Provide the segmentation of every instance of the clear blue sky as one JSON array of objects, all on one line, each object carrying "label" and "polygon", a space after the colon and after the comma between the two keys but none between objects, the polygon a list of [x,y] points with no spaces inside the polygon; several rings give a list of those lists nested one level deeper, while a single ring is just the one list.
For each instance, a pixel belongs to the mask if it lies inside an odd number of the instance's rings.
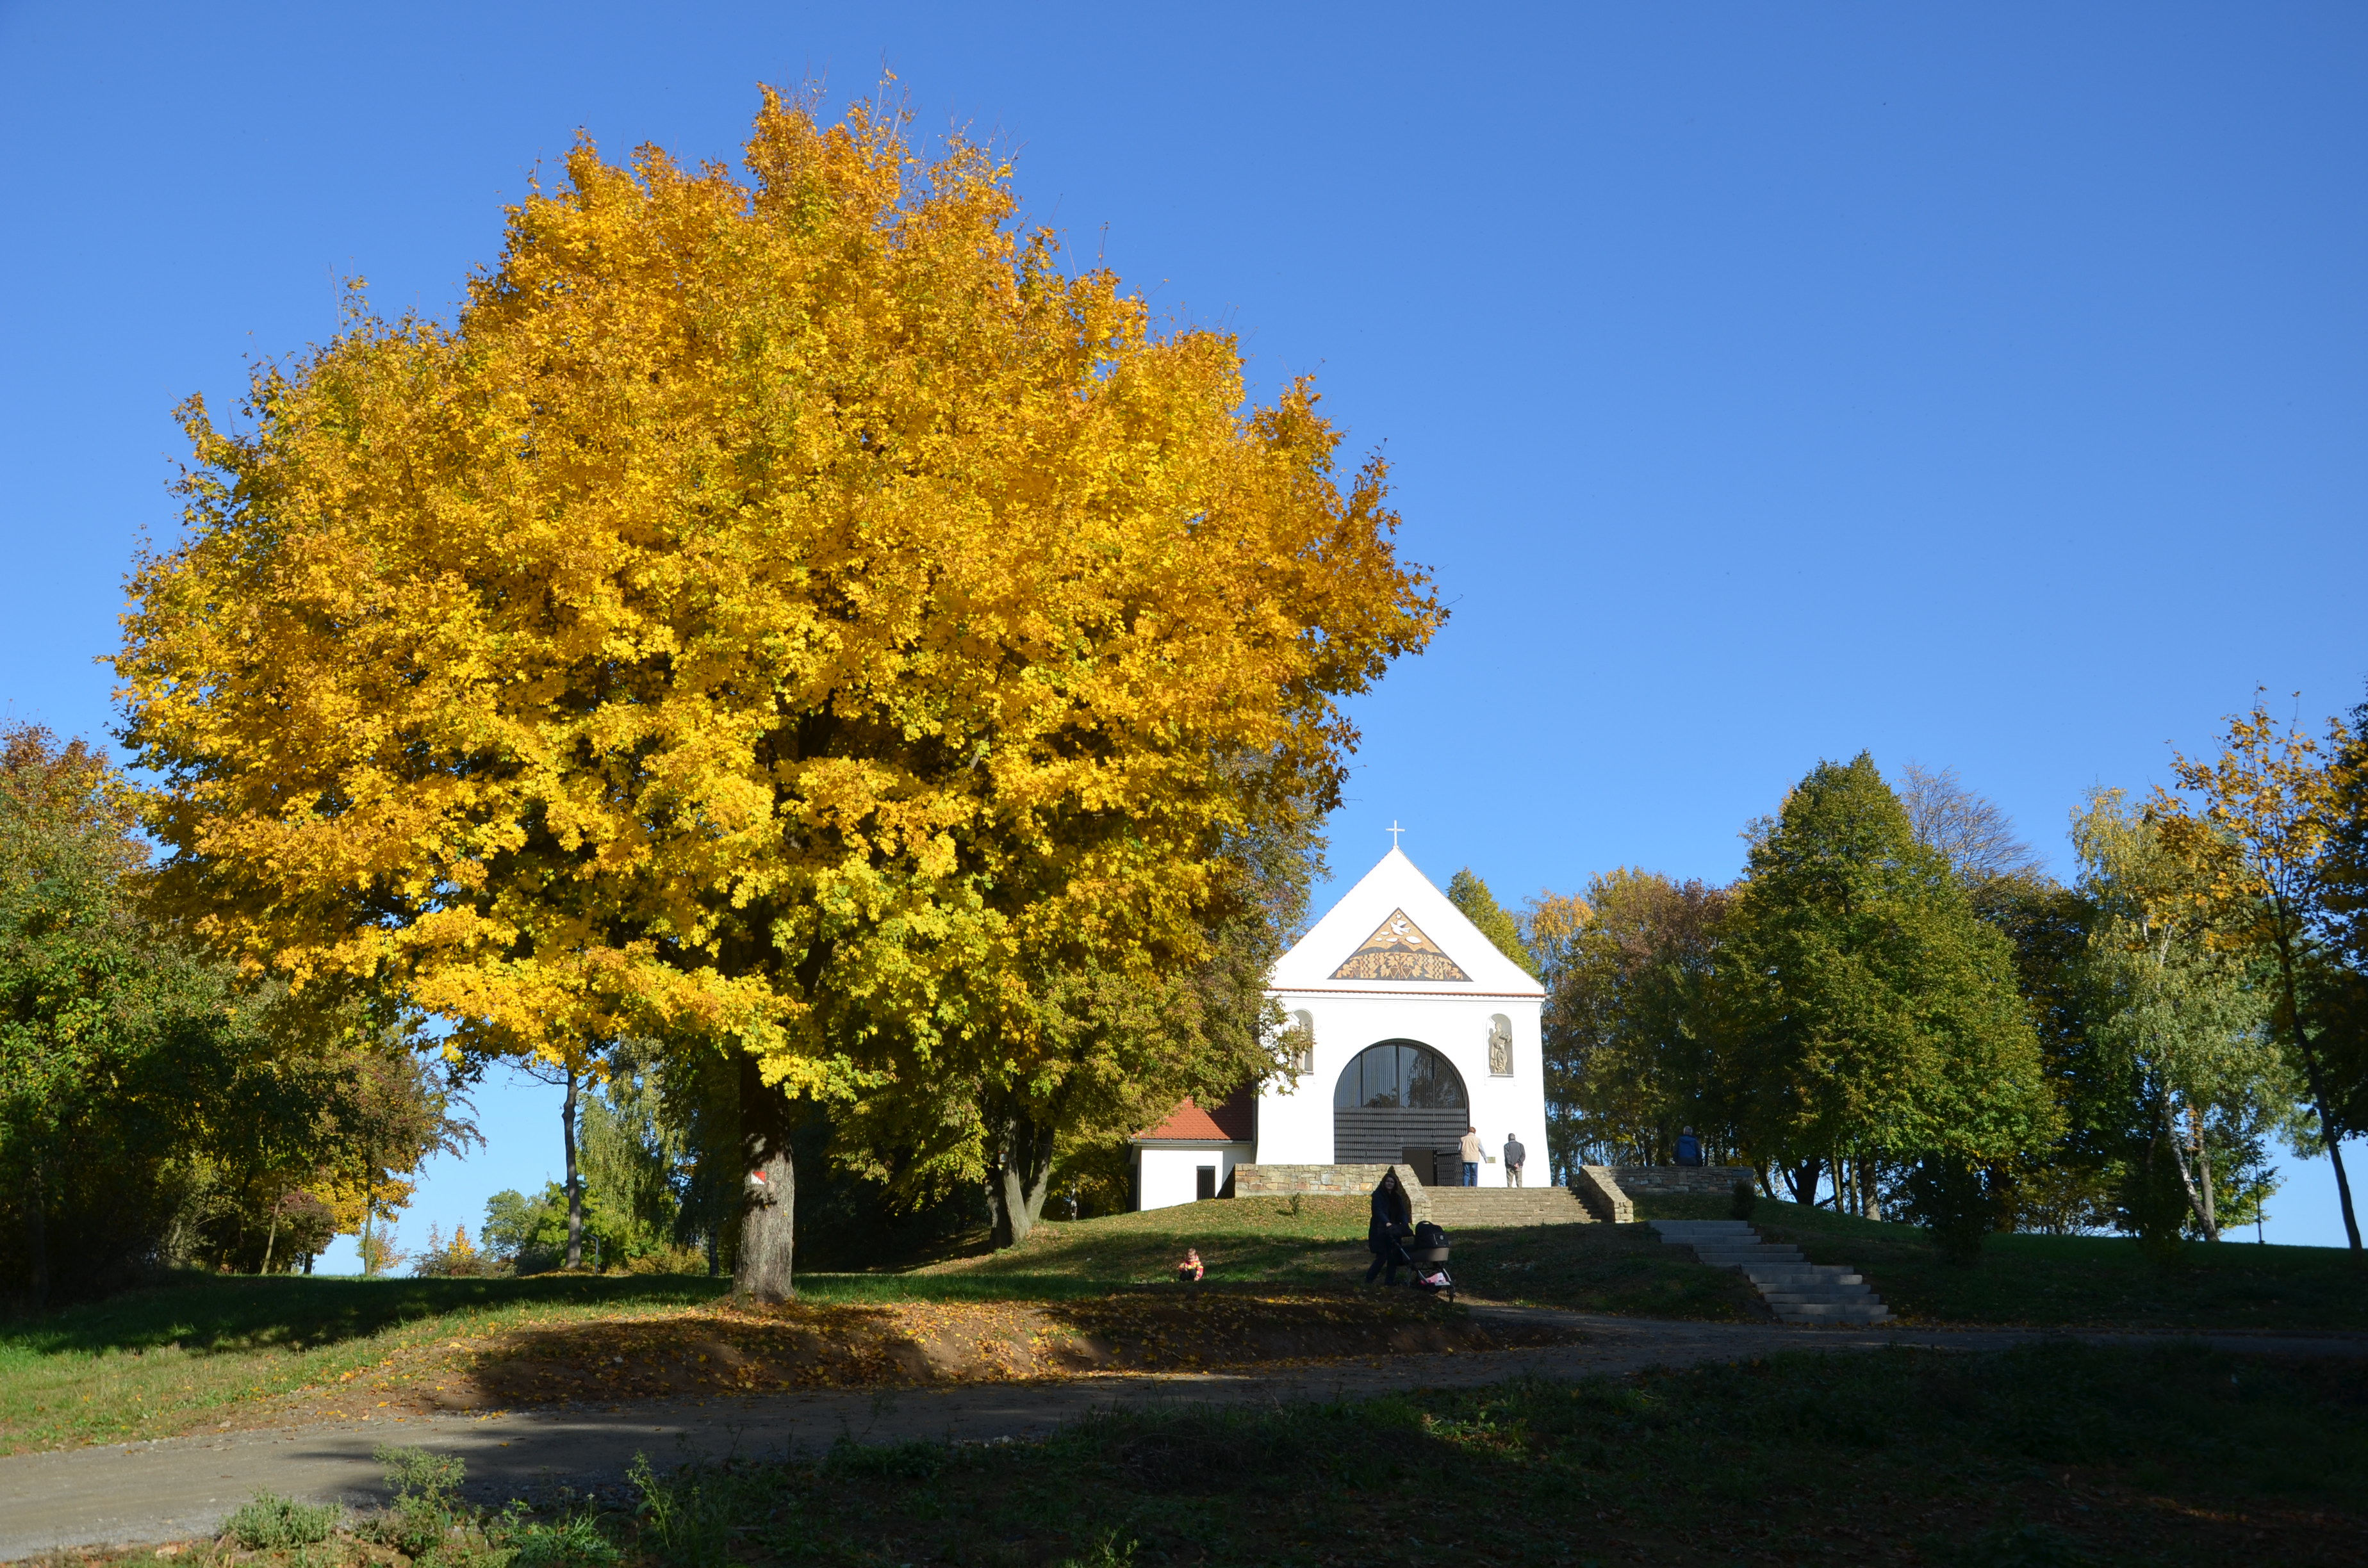
[{"label": "clear blue sky", "polygon": [[[226,407],[248,358],[286,353],[333,330],[338,276],[363,273],[382,307],[443,312],[498,243],[502,208],[583,129],[614,156],[646,140],[688,158],[734,158],[762,81],[823,79],[840,100],[893,69],[926,130],[960,124],[1015,150],[1026,203],[1175,315],[1238,331],[1261,386],[1314,371],[1355,449],[1387,444],[1411,553],[1436,570],[1455,619],[1358,710],[1366,733],[1334,858],[1351,876],[1383,850],[1393,817],[1436,881],[1469,863],[1510,901],[1622,862],[1724,881],[1740,867],[1738,828],[1822,756],[1955,765],[2059,859],[2066,814],[2090,785],[2161,782],[2169,743],[2199,748],[2260,684],[2322,716],[2362,698],[2368,461],[2368,11],[2355,6],[1253,6],[1051,12],[939,6],[71,6],[1,2],[0,337],[0,701],[15,716],[87,734],[111,722],[106,653],[133,541],[173,529],[174,402],[200,389]],[[405,1231],[475,1219],[484,1191],[538,1180],[556,1161],[554,1118],[530,1095],[486,1096],[493,1151],[435,1175]],[[2293,1241],[2336,1238],[2325,1164],[2294,1174],[2271,1228]]]}]

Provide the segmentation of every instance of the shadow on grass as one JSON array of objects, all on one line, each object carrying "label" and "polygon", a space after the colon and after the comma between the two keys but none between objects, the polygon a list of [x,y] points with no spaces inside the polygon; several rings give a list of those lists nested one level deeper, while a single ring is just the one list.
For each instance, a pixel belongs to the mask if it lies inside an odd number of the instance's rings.
[{"label": "shadow on grass", "polygon": [[753,1545],[822,1562],[1108,1562],[1166,1559],[1208,1563],[1511,1562],[1927,1561],[1982,1568],[2143,1560],[2330,1563],[2356,1562],[2359,1498],[2368,1494],[2368,1368],[2254,1360],[2178,1345],[2126,1351],[2058,1343],[1980,1357],[1907,1351],[1847,1358],[1804,1355],[1628,1379],[1536,1380],[1472,1390],[1422,1390],[1346,1403],[1117,1410],[1067,1426],[1039,1445],[842,1444],[814,1463],[690,1468],[644,1489],[670,1506],[699,1499]]},{"label": "shadow on grass", "polygon": [[37,1355],[93,1354],[176,1346],[190,1354],[309,1349],[370,1335],[414,1322],[474,1310],[511,1307],[684,1307],[712,1301],[728,1290],[729,1282],[691,1276],[540,1276],[522,1278],[332,1278],[287,1276],[231,1278],[188,1272],[161,1284],[0,1326],[0,1347]]}]

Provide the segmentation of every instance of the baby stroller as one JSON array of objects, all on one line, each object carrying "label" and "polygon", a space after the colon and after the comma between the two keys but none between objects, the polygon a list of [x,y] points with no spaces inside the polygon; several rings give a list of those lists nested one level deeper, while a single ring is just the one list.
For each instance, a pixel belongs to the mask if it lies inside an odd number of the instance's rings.
[{"label": "baby stroller", "polygon": [[1450,1243],[1447,1233],[1435,1222],[1425,1221],[1416,1226],[1410,1243],[1402,1249],[1412,1269],[1410,1288],[1443,1296],[1452,1303],[1454,1300],[1456,1287],[1445,1266],[1449,1257]]}]

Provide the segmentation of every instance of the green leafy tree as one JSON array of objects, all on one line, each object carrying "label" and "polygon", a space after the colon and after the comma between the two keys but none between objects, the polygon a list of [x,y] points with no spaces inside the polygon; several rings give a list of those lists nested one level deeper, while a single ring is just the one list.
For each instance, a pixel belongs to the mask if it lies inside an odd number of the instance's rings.
[{"label": "green leafy tree", "polygon": [[2062,1116],[2061,1131],[2053,1143],[2029,1150],[2001,1170],[1996,1196],[2017,1229],[2053,1233],[2086,1233],[2112,1228],[2115,1196],[2126,1155],[2129,1099],[2127,1073],[2091,1034],[2097,1002],[2089,958],[2097,908],[2085,894],[2034,870],[1983,877],[1968,885],[1969,899],[1977,915],[2002,932],[2011,946],[2017,982],[2041,1048],[2046,1081]]},{"label": "green leafy tree", "polygon": [[2111,790],[2099,790],[2075,823],[2074,842],[2082,860],[2082,889],[2093,909],[2087,958],[2090,1016],[2087,1033],[2097,1048],[2103,1094],[2081,1103],[2105,1137],[2119,1133],[2126,1223],[2145,1235],[2159,1230],[2169,1207],[2156,1201],[2159,1189],[2175,1190],[2184,1201],[2186,1220],[2209,1241],[2256,1212],[2271,1186],[2266,1139],[2291,1121],[2301,1088],[2271,1033],[2270,1000],[2251,957],[2214,939],[2210,902],[2192,895],[2210,869],[2181,852],[2182,843]]},{"label": "green leafy tree", "polygon": [[1917,843],[1906,812],[1866,754],[1848,765],[1822,763],[1789,794],[1777,816],[1758,831],[1718,954],[1717,979],[1748,1111],[1744,1132],[1756,1151],[1782,1163],[1797,1199],[1809,1200],[1824,1165],[1844,1155],[1880,1163],[1933,1156],[1987,1165],[2051,1140],[2056,1121],[2033,1028],[2018,989],[2007,938],[1976,915],[1946,858]]},{"label": "green leafy tree", "polygon": [[[200,955],[147,907],[149,880],[132,793],[95,749],[21,725],[0,733],[0,1165],[11,1219],[0,1249],[36,1301],[60,1282],[77,1293],[128,1280],[145,1266],[197,1258],[221,1267],[273,1268],[316,1250],[348,1184],[363,1186],[352,1137],[363,1121],[374,1051],[361,1049],[352,1011],[301,1006],[277,983],[243,984],[229,967]],[[382,1194],[416,1165],[420,1150],[385,1145],[378,1168]]]},{"label": "green leafy tree", "polygon": [[1497,902],[1485,881],[1467,867],[1454,873],[1446,891],[1449,900],[1507,957],[1534,978],[1541,976],[1541,962],[1525,939],[1518,918]]},{"label": "green leafy tree", "polygon": [[1040,981],[1037,1046],[1026,1062],[976,1053],[939,1078],[935,1094],[901,1087],[923,1081],[929,1063],[916,1057],[899,1064],[899,1091],[873,1093],[833,1113],[837,1157],[853,1172],[897,1190],[915,1208],[939,1198],[955,1183],[983,1179],[995,1245],[1023,1240],[1042,1215],[1058,1164],[1087,1170],[1103,1165],[1135,1131],[1164,1119],[1186,1096],[1211,1104],[1286,1068],[1284,1016],[1264,989],[1274,963],[1305,921],[1309,886],[1323,868],[1318,799],[1267,767],[1243,764],[1233,771],[1245,805],[1241,817],[1202,858],[1214,870],[1197,960],[1149,970],[1080,961]]},{"label": "green leafy tree", "polygon": [[2146,804],[2147,815],[2174,854],[2198,869],[2188,896],[2226,944],[2252,954],[2267,971],[2272,1030],[2308,1087],[2317,1141],[2329,1157],[2351,1250],[2362,1251],[2362,1234],[2340,1148],[2345,1133],[2337,1064],[2344,1041],[2319,1041],[2312,1002],[2314,973],[2329,961],[2335,916],[2326,878],[2343,832],[2346,792],[2355,782],[2348,763],[2357,738],[2339,721],[2330,721],[2324,742],[2294,726],[2281,726],[2258,699],[2249,712],[2230,717],[2219,756],[2195,761],[2175,753],[2172,765],[2180,793],[2158,790]]},{"label": "green leafy tree", "polygon": [[1625,868],[1592,878],[1582,899],[1541,898],[1530,905],[1527,923],[1548,985],[1543,1028],[1551,1137],[1558,1167],[1612,1160],[1666,1164],[1682,1129],[1694,1128],[1711,1159],[1728,1158],[1741,1143],[1740,1109],[1725,1057],[1712,986],[1720,931],[1731,900],[1725,890]]}]

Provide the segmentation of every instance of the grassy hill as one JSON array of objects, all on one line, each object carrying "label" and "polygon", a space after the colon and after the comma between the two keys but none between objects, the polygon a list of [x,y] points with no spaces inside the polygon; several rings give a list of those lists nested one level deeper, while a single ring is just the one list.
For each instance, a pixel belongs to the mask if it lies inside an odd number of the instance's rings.
[{"label": "grassy hill", "polygon": [[[1873,1221],[1762,1199],[1752,1220],[1768,1240],[1798,1244],[1811,1263],[1850,1265],[1861,1271],[1901,1319],[1912,1323],[2131,1329],[2368,1333],[2368,1269],[2345,1250],[2271,1245],[2236,1241],[2188,1244],[2168,1263],[2150,1257],[2135,1240],[2119,1237],[2004,1234],[1992,1236],[1973,1267],[1952,1265],[1913,1226]],[[1639,1220],[1726,1218],[1727,1199],[1671,1197],[1638,1201]]]},{"label": "grassy hill", "polygon": [[[713,1326],[725,1282],[693,1277],[539,1277],[524,1279],[242,1278],[201,1276],[0,1326],[0,1451],[160,1436],[247,1420],[399,1403],[487,1360],[533,1347],[539,1378],[592,1388],[568,1358],[607,1366],[609,1350],[666,1345],[677,1369],[719,1333],[768,1366],[796,1356],[748,1349],[749,1324]],[[976,1309],[945,1332],[992,1335],[1000,1321],[1093,1335],[1167,1298],[1183,1249],[1197,1246],[1209,1271],[1203,1292],[1237,1342],[1249,1318],[1338,1323],[1391,1316],[1403,1298],[1364,1291],[1363,1200],[1258,1198],[1041,1226],[1023,1246],[898,1269],[802,1276],[802,1334],[870,1342],[914,1333],[914,1303]],[[2120,1238],[1998,1236],[1972,1268],[1947,1264],[1917,1231],[1764,1200],[1754,1218],[1767,1236],[1798,1242],[1813,1261],[1855,1265],[1904,1319],[1915,1323],[2109,1328],[2368,1332],[2368,1272],[2333,1249],[2196,1244],[2165,1266]],[[1452,1266],[1466,1292],[1484,1299],[1635,1315],[1716,1321],[1756,1321],[1762,1309],[1739,1275],[1702,1267],[1637,1223],[1458,1232]],[[1726,1200],[1668,1199],[1641,1205],[1648,1218],[1723,1217]],[[654,1374],[610,1386],[604,1398],[664,1392]]]}]

